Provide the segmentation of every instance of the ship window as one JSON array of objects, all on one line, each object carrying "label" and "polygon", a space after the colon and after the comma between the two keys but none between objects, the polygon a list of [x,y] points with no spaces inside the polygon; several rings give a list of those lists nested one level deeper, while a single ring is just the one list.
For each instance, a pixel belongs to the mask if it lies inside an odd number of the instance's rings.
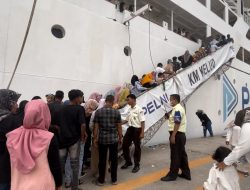
[{"label": "ship window", "polygon": [[202,5],[206,6],[206,0],[198,0],[198,3],[199,1]]},{"label": "ship window", "polygon": [[230,10],[229,11],[229,23],[231,26],[235,26],[233,25],[235,24],[237,20],[237,16]]},{"label": "ship window", "polygon": [[51,31],[54,37],[62,39],[60,38],[63,38],[65,35],[65,29],[60,25],[54,25],[53,27],[52,25]]},{"label": "ship window", "polygon": [[130,56],[132,52],[132,50],[129,46],[125,46],[124,49],[124,53],[126,56]]},{"label": "ship window", "polygon": [[250,41],[250,29],[249,29],[246,35],[246,36]]},{"label": "ship window", "polygon": [[211,32],[212,30],[212,34],[213,38],[217,37],[218,36],[222,36],[224,34],[222,34],[213,28],[212,28]]},{"label": "ship window", "polygon": [[241,47],[238,52],[236,56],[236,58],[243,62],[248,63],[246,64],[250,64],[250,52],[245,49]]},{"label": "ship window", "polygon": [[[172,10],[173,12],[173,31],[177,33],[178,35],[178,29],[182,30],[184,29],[186,34],[185,39],[193,41],[197,43],[198,39],[204,40],[203,39],[206,34],[206,24],[204,23],[198,18],[194,16],[185,10],[178,6],[173,2],[169,0],[159,1],[155,0],[151,0],[149,4],[153,6],[153,11],[149,13],[148,11],[144,12],[146,13],[140,16],[144,18],[144,19],[149,20],[153,23],[155,23],[150,26],[152,26],[152,30],[156,27],[155,24],[162,27],[163,26],[163,21],[165,22],[164,23],[168,23],[169,29],[170,29],[172,17]],[[137,8],[139,8],[145,5],[148,1],[142,0],[137,0]],[[128,4],[132,2],[134,2],[130,0],[124,0],[124,2],[128,2]],[[202,3],[206,0],[198,0]],[[163,3],[158,3],[161,2]]]},{"label": "ship window", "polygon": [[241,47],[238,52],[236,56],[236,58],[242,61],[243,61],[243,51],[242,53],[243,49],[242,47]]},{"label": "ship window", "polygon": [[212,0],[211,3],[211,11],[213,12],[219,17],[224,20],[224,15],[225,5],[223,4],[218,0]]}]

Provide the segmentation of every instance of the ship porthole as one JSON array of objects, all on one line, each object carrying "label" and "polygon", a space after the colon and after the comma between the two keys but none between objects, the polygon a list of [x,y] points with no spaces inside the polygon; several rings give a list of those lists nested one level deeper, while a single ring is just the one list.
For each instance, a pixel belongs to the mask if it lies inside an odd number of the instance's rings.
[{"label": "ship porthole", "polygon": [[126,56],[130,56],[132,54],[132,50],[129,46],[125,46],[124,49],[124,53]]},{"label": "ship porthole", "polygon": [[54,37],[62,39],[60,38],[63,38],[65,35],[65,29],[60,25],[53,25],[51,29],[51,31]]}]

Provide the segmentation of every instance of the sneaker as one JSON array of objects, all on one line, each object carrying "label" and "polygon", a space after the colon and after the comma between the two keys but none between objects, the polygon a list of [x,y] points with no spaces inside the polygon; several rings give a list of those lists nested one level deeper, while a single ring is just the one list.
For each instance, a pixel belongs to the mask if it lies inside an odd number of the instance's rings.
[{"label": "sneaker", "polygon": [[104,183],[101,183],[97,180],[99,179],[94,179],[93,181],[92,179],[92,184],[94,184],[98,186],[104,186]]},{"label": "sneaker", "polygon": [[79,179],[78,182],[79,186],[80,185],[84,183],[84,180],[83,179]]},{"label": "sneaker", "polygon": [[86,176],[86,172],[81,172],[81,175],[78,181],[80,186],[82,184],[84,183],[84,177]]},{"label": "sneaker", "polygon": [[100,183],[97,179],[96,181],[96,185],[99,186],[104,186],[104,183]]},{"label": "sneaker", "polygon": [[112,183],[112,185],[118,185],[117,181],[115,181],[110,183]]},{"label": "sneaker", "polygon": [[140,167],[139,166],[135,166],[132,171],[132,173],[137,173],[140,169]]},{"label": "sneaker", "polygon": [[71,187],[71,183],[69,183],[65,182],[65,188],[70,188]]},{"label": "sneaker", "polygon": [[249,173],[248,172],[244,172],[244,177],[248,177],[249,175]]},{"label": "sneaker", "polygon": [[132,166],[132,163],[131,162],[129,163],[126,162],[122,167],[121,165],[121,169],[126,169],[130,166]]},{"label": "sneaker", "polygon": [[178,174],[178,177],[183,178],[187,180],[191,180],[191,176],[189,176],[182,174]]},{"label": "sneaker", "polygon": [[172,177],[171,177],[167,175],[163,177],[162,176],[161,181],[169,182],[167,181],[175,181],[177,179]]},{"label": "sneaker", "polygon": [[87,175],[85,174],[88,172],[82,171],[81,172],[81,176],[79,177],[83,177]]}]

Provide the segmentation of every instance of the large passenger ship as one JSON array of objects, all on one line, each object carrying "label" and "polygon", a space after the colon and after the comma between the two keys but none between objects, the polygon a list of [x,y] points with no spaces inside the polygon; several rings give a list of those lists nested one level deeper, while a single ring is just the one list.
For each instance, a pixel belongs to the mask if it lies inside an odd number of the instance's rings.
[{"label": "large passenger ship", "polygon": [[[187,137],[192,138],[203,136],[200,122],[195,113],[197,109],[203,109],[212,120],[213,129],[215,134],[222,134],[226,124],[233,119],[237,111],[250,105],[250,19],[250,1],[228,0],[124,0],[124,11],[120,9],[121,1],[87,0],[0,0],[0,87],[12,89],[22,94],[22,99],[30,99],[35,95],[43,96],[59,89],[66,92],[73,88],[83,89],[86,98],[93,92],[99,92],[104,94],[111,89],[130,81],[132,74],[140,76],[153,70],[159,61],[164,64],[174,56],[180,56],[187,50],[193,53],[205,42],[212,40],[215,36],[230,34],[234,40],[234,44],[230,44],[219,50],[215,54],[201,60],[200,65],[192,66],[188,69],[195,74],[195,67],[199,68],[207,62],[211,69],[206,67],[206,72],[215,69],[207,76],[203,77],[203,81],[184,92],[187,82],[182,71],[169,81],[139,97],[138,102],[144,109],[147,117],[145,145],[151,145],[168,142],[167,122],[163,118],[164,114],[169,108],[169,89],[176,85],[176,92],[182,93],[182,99],[186,109],[188,122]],[[229,52],[232,47],[235,55],[229,65]],[[177,33],[178,29],[185,30],[185,37]],[[212,60],[223,63],[215,67]],[[178,88],[184,89],[179,92]]]}]

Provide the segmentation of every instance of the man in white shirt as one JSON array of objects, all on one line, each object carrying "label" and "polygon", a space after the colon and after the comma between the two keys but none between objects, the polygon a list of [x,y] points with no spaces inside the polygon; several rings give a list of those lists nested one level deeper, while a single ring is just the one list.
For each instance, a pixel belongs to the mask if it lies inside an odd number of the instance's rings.
[{"label": "man in white shirt", "polygon": [[158,63],[156,69],[155,68],[156,74],[156,81],[158,79],[158,75],[159,73],[163,73],[164,74],[166,72],[164,68],[163,69],[163,64],[162,63]]},{"label": "man in white shirt", "polygon": [[141,139],[144,138],[145,117],[142,108],[139,107],[136,103],[136,96],[133,94],[131,94],[127,96],[127,102],[131,107],[128,112],[128,114],[125,121],[122,122],[122,124],[128,123],[129,126],[123,139],[123,145],[122,145],[125,162],[125,164],[120,168],[122,169],[126,169],[130,166],[132,166],[132,163],[130,155],[130,147],[133,141],[135,147],[134,156],[134,167],[132,171],[134,173],[138,172],[140,170],[141,150],[141,146],[140,148],[141,143]]},{"label": "man in white shirt", "polygon": [[[230,166],[228,167],[222,172],[216,169],[216,164],[214,164],[214,166],[210,169],[208,178],[204,183],[203,188],[204,186],[204,190],[240,190],[239,181],[239,177],[236,170],[234,166]],[[224,158],[230,154],[231,150],[225,147],[218,147],[212,157],[214,161],[220,162],[224,160]]]},{"label": "man in white shirt", "polygon": [[250,162],[250,137],[249,139],[250,133],[250,120],[248,119],[250,114],[250,107],[247,108],[242,110],[240,110],[237,114],[235,120],[235,125],[241,126],[241,132],[240,137],[238,143],[234,149],[232,151],[224,160],[224,161],[217,164],[217,168],[220,170],[224,170],[227,166],[231,166],[232,164],[237,162],[242,156],[246,156],[245,157],[249,164]]}]

